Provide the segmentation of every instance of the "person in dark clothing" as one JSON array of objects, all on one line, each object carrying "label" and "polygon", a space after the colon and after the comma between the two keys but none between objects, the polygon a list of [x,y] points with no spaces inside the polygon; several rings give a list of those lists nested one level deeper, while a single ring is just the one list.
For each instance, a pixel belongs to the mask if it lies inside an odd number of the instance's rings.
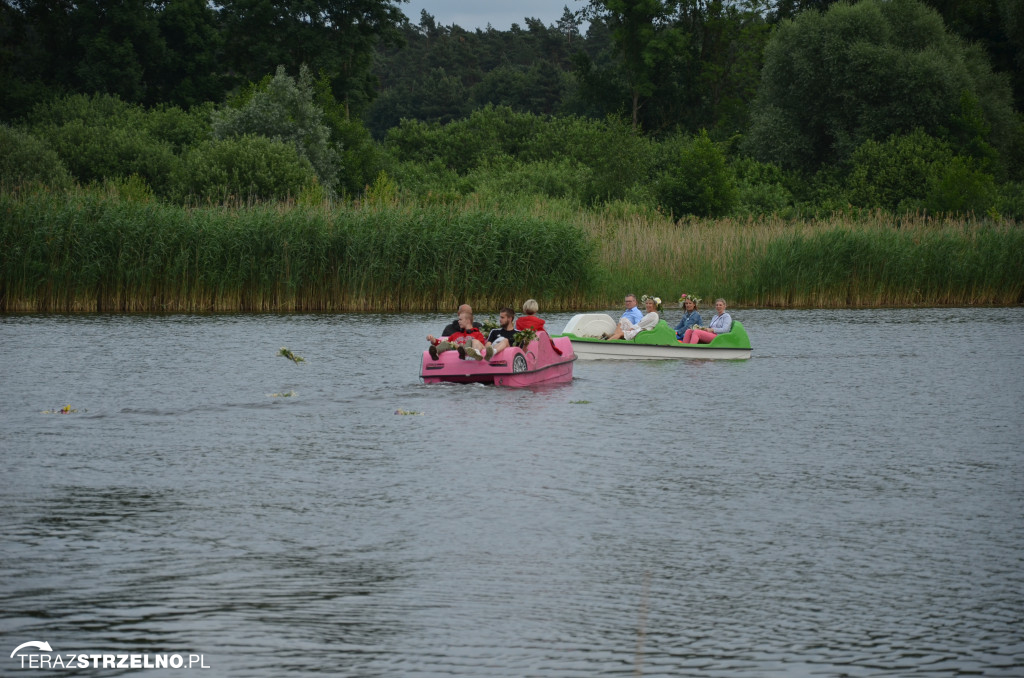
[{"label": "person in dark clothing", "polygon": [[[446,337],[460,330],[458,316],[454,321],[445,326],[440,335],[442,337]],[[457,316],[465,312],[472,314],[472,308],[467,304],[463,304],[458,307]],[[432,343],[436,343],[434,335],[428,335],[428,340]],[[474,321],[473,325],[477,328],[482,328],[481,323]]]},{"label": "person in dark clothing", "polygon": [[474,348],[468,347],[464,350],[467,356],[480,360],[485,359],[489,360],[495,355],[510,346],[517,333],[515,329],[515,312],[509,307],[500,308],[499,317],[500,327],[491,330],[485,342],[482,353]]},{"label": "person in dark clothing", "polygon": [[484,350],[484,337],[478,328],[474,326],[472,312],[462,312],[459,316],[459,330],[448,334],[446,342],[428,335],[430,357],[434,360],[438,360],[438,355],[448,350],[457,349],[460,359],[464,359],[466,355],[466,350],[476,349],[480,351]]}]

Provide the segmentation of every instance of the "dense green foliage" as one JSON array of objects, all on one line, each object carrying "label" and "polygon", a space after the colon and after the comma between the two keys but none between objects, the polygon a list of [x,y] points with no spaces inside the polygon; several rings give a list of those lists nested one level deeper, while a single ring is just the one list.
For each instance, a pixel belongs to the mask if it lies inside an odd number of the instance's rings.
[{"label": "dense green foliage", "polygon": [[400,41],[397,27],[403,16],[394,0],[280,0],[271,3],[248,0],[177,0],[170,2],[83,0],[56,3],[49,0],[10,0],[0,3],[0,33],[3,37],[5,57],[0,63],[0,85],[6,96],[1,108],[5,116],[22,113],[47,94],[73,92],[114,94],[127,101],[149,105],[164,103],[185,106],[221,100],[229,89],[261,78],[283,63],[294,73],[302,63],[327,79],[336,98],[361,107],[372,97],[374,79],[371,70],[374,47]]},{"label": "dense green foliage", "polygon": [[667,144],[671,155],[667,168],[660,173],[655,181],[654,191],[660,205],[674,214],[705,216],[724,216],[730,214],[736,202],[737,194],[733,174],[727,166],[724,153],[710,140],[705,132],[691,140],[686,140],[677,148],[673,148],[674,144]]},{"label": "dense green foliage", "polygon": [[[945,2],[863,0],[855,4],[800,0],[766,4],[759,0],[593,0],[549,27],[532,18],[506,32],[441,26],[425,11],[416,26],[403,19],[392,2],[317,0],[291,16],[252,2],[123,3],[106,11],[96,1],[58,5],[28,0],[0,6],[10,47],[0,69],[6,96],[0,108],[21,142],[45,144],[79,184],[142,181],[156,198],[182,203],[293,198],[358,199],[384,170],[394,184],[396,198],[430,204],[457,204],[477,194],[495,202],[530,195],[574,201],[583,209],[621,201],[681,217],[740,214],[822,215],[849,205],[898,211],[971,212],[1022,218],[1019,184],[1024,180],[1024,126],[1006,73],[1021,58],[1014,30],[1021,13],[1002,0],[975,0],[972,10]],[[23,153],[6,159],[4,182],[42,181],[36,161]],[[301,160],[267,158],[255,136],[292,145]],[[71,41],[76,62],[55,59],[54,50]],[[246,136],[236,159],[229,159],[224,142]],[[303,163],[314,169],[316,182],[309,182]],[[380,94],[374,102],[374,77],[380,80]]]},{"label": "dense green foliage", "polygon": [[58,189],[69,188],[72,183],[71,175],[56,153],[41,140],[26,132],[0,124],[0,187],[11,187],[25,185],[42,185]]},{"label": "dense green foliage", "polygon": [[[915,0],[863,0],[855,5],[837,4],[826,13],[807,12],[779,26],[766,49],[761,88],[753,105],[753,121],[746,144],[755,157],[807,172],[848,161],[856,148],[869,139],[879,140],[919,128],[954,145],[955,150],[980,157],[1001,157],[1008,166],[1017,158],[1013,139],[1019,138],[1021,124],[1012,107],[1009,88],[990,69],[981,50],[968,48],[946,30],[940,15]],[[998,148],[999,155],[989,152],[990,145]]]},{"label": "dense green foliage", "polygon": [[213,134],[216,139],[254,135],[285,142],[294,147],[299,156],[315,169],[321,184],[331,190],[336,187],[340,166],[340,155],[331,140],[331,130],[324,121],[324,111],[313,101],[313,83],[307,68],[303,67],[297,80],[287,76],[283,67],[278,67],[276,75],[267,81],[264,86],[248,93],[238,107],[230,106],[215,112],[213,120]]},{"label": "dense green foliage", "polygon": [[310,162],[300,155],[293,144],[257,135],[242,136],[208,141],[188,149],[171,178],[171,193],[182,202],[196,201],[218,204],[250,203],[295,198],[317,183],[317,175]]},{"label": "dense green foliage", "polygon": [[[853,225],[882,209],[897,219],[978,218],[997,228],[1005,248],[1024,216],[1023,5],[1013,0],[861,0],[855,3],[826,0],[591,0],[550,27],[530,18],[506,31],[439,26],[426,11],[411,25],[393,0],[255,2],[251,0],[101,3],[10,0],[0,3],[0,88],[0,188],[28,243],[33,218],[43,233],[56,227],[53,218],[79,223],[82,214],[104,214],[96,247],[113,247],[119,217],[136,251],[151,237],[164,256],[175,248],[158,230],[191,242],[208,227],[247,241],[247,225],[285,214],[300,234],[318,213],[347,233],[376,228],[435,247],[433,231],[482,250],[523,253],[569,237],[582,252],[599,247],[601,263],[575,272],[600,284],[649,283],[646,271],[673,271],[671,262],[652,265],[645,235],[627,246],[621,224],[666,222],[667,261],[716,260],[707,282],[756,301],[763,283],[721,272],[774,270],[752,253],[725,263],[713,251],[679,251],[695,218],[755,226],[779,217],[795,224],[841,216]],[[239,292],[257,278],[246,272],[224,308],[360,307],[362,288],[347,281],[342,292],[298,292],[295,281],[262,288],[258,302]],[[404,281],[399,303],[378,289],[366,298],[405,308],[447,304],[464,292],[432,270],[410,271],[424,286],[418,297]],[[87,285],[51,292],[52,281],[21,288],[17,302],[69,308],[81,303]],[[516,282],[511,288],[533,297],[554,289],[561,300],[581,292],[565,270],[541,267],[554,282]],[[214,290],[190,282],[175,308],[201,308]],[[132,299],[137,284],[114,277],[100,286]],[[880,242],[911,249],[930,240],[884,234]],[[609,220],[582,238],[565,224]],[[791,247],[806,252],[831,248],[808,236]],[[394,283],[390,268],[375,268],[370,256],[366,275]],[[474,283],[488,300],[498,294],[484,272]],[[398,256],[405,266],[434,266],[438,261]],[[984,241],[948,236],[971,252]],[[49,198],[22,198],[42,186],[54,191]],[[236,267],[215,253],[203,265]],[[859,269],[838,266],[859,280],[876,280]],[[876,292],[875,301],[920,298]],[[811,284],[789,273],[791,290]],[[491,251],[473,260],[494,269]],[[278,260],[261,244],[252,256]],[[1004,289],[987,300],[1017,298]],[[510,246],[518,229],[531,238]],[[100,256],[105,266],[128,255]],[[826,273],[796,260],[799,270]],[[841,291],[825,285],[833,303]],[[804,288],[799,299],[820,299]],[[1016,284],[1004,265],[1005,284]],[[131,308],[157,308],[148,300]]]},{"label": "dense green foliage", "polygon": [[949,144],[928,135],[919,129],[908,135],[893,136],[881,143],[869,139],[853,153],[849,197],[853,204],[866,207],[880,206],[895,212],[923,210],[933,212],[967,212],[984,213],[995,206],[998,200],[994,178],[977,168],[981,165],[976,159],[955,154]]}]

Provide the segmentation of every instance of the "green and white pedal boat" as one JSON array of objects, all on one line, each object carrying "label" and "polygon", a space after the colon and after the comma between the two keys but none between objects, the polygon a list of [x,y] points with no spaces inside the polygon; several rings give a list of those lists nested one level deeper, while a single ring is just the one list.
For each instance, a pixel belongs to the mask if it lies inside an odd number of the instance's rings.
[{"label": "green and white pedal boat", "polygon": [[652,330],[641,331],[633,340],[603,340],[600,336],[614,332],[618,322],[607,314],[576,314],[568,323],[560,336],[569,338],[576,356],[583,360],[608,359],[723,359],[738,360],[751,358],[752,349],[748,335],[741,322],[734,320],[731,331],[720,335],[709,344],[684,344],[677,339],[674,329],[662,319]]}]

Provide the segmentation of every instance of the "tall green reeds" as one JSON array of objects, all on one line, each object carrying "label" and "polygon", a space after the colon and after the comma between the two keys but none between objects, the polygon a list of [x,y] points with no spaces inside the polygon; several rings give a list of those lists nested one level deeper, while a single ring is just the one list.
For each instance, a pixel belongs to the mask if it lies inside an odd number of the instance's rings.
[{"label": "tall green reeds", "polygon": [[683,291],[706,298],[724,297],[733,305],[776,307],[858,307],[956,304],[1013,305],[1024,303],[1024,229],[1015,223],[966,218],[936,219],[923,216],[896,218],[884,213],[838,214],[824,220],[792,221],[776,217],[682,221],[677,224],[659,214],[635,210],[606,211],[602,213],[583,213],[574,221],[600,242],[598,257],[600,268],[591,301],[604,305],[618,305],[624,292],[649,293],[673,300]]},{"label": "tall green reeds", "polygon": [[837,224],[826,230],[790,233],[771,242],[744,277],[741,296],[760,306],[892,306],[992,304],[1009,305],[1024,302],[1024,230],[993,224],[971,224],[961,220],[934,225],[922,221],[905,223],[899,228],[884,228],[877,224],[855,225]]},{"label": "tall green reeds", "polygon": [[271,311],[448,309],[465,300],[486,309],[536,296],[550,308],[581,306],[589,293],[590,273],[594,268],[591,243],[580,228],[563,222],[492,213],[441,208],[408,210],[397,207],[351,208],[258,206],[243,208],[182,208],[155,202],[124,201],[98,192],[0,194],[0,311]]},{"label": "tall green reeds", "polygon": [[0,311],[220,311],[443,310],[465,301],[485,310],[535,297],[546,310],[618,307],[625,292],[654,294],[672,302],[683,291],[706,298],[725,297],[733,306],[800,307],[912,306],[947,304],[1016,305],[1024,302],[1024,229],[1014,223],[967,219],[894,218],[883,213],[839,214],[825,220],[791,221],[775,217],[674,222],[661,214],[617,202],[599,211],[581,209],[570,201],[521,197],[495,204],[473,196],[454,206],[399,206],[394,200],[368,201],[362,206],[175,207],[148,198],[92,189],[67,192],[0,193]]}]

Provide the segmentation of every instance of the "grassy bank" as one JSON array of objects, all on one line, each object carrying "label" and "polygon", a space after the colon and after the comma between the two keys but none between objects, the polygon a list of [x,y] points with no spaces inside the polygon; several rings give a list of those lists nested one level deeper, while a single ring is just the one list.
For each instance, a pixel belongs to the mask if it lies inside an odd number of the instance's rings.
[{"label": "grassy bank", "polygon": [[570,223],[585,231],[597,244],[597,269],[588,299],[590,307],[618,307],[625,292],[654,294],[673,302],[684,290],[709,300],[723,296],[732,305],[752,307],[815,307],[824,308],[957,305],[1015,305],[1024,303],[1024,228],[1014,222],[967,218],[898,217],[882,212],[854,212],[813,220],[790,220],[773,217],[738,219],[695,219],[677,223],[656,211],[640,210],[628,204],[614,204],[601,211],[585,211],[552,200],[501,206]]},{"label": "grassy bank", "polygon": [[584,226],[590,233],[604,233],[599,256],[605,274],[602,296],[617,301],[623,287],[675,299],[684,290],[708,299],[721,296],[738,305],[765,307],[855,307],[953,305],[1014,305],[1024,302],[1024,229],[1015,225],[963,220],[896,219],[883,213],[852,217],[839,215],[823,220],[791,222],[779,219],[695,221],[678,225],[641,217],[610,224],[603,220]]},{"label": "grassy bank", "polygon": [[894,218],[881,213],[842,215],[815,221],[789,221],[776,218],[701,220],[676,223],[660,214],[617,203],[597,212],[557,201],[528,199],[486,203],[475,197],[456,206],[420,207],[393,204],[338,207],[181,208],[150,201],[126,200],[101,192],[0,194],[0,311],[232,311],[449,310],[464,300],[485,311],[535,296],[546,310],[618,307],[625,292],[656,294],[673,302],[683,290],[710,299],[723,296],[734,306],[823,307],[954,305],[1013,305],[1024,303],[1024,230],[1015,224],[965,219]]},{"label": "grassy bank", "polygon": [[0,311],[118,311],[123,312],[395,310],[451,309],[466,298],[487,309],[535,296],[549,307],[583,305],[594,266],[590,241],[580,229],[567,223],[499,213],[439,208],[410,210],[397,207],[346,209],[256,206],[247,208],[182,208],[151,201],[127,201],[96,191],[56,194],[0,195]]}]

